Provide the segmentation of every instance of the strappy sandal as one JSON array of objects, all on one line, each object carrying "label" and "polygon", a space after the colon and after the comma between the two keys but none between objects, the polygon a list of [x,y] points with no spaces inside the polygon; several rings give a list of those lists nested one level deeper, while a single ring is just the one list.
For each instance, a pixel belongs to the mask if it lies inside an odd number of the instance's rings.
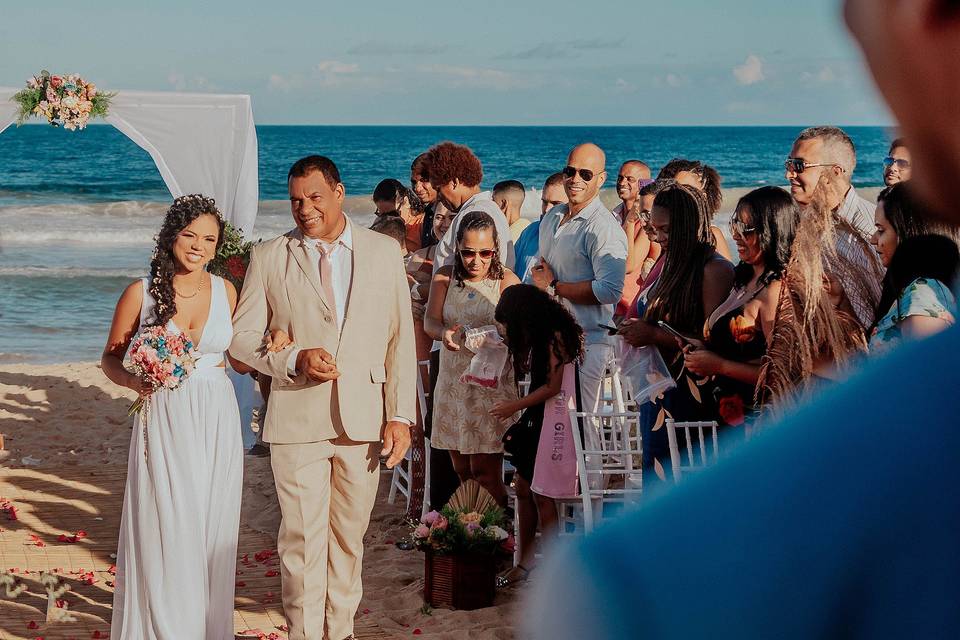
[{"label": "strappy sandal", "polygon": [[[496,587],[499,589],[503,589],[515,584],[526,581],[533,569],[528,569],[519,564],[511,569],[496,577]],[[517,570],[522,574],[518,577],[507,577],[514,572]]]}]

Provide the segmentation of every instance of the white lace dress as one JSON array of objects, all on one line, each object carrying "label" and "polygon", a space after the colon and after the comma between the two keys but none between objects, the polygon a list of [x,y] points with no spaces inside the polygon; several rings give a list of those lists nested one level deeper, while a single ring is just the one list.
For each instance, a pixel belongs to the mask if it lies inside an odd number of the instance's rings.
[{"label": "white lace dress", "polygon": [[[196,349],[200,354],[196,368],[177,390],[161,390],[152,395],[143,426],[138,416],[132,435],[120,530],[111,635],[112,640],[229,640],[234,638],[234,593],[243,467],[242,443],[238,407],[233,387],[221,364],[234,332],[224,282],[211,275],[212,293],[208,317]],[[144,298],[140,319],[141,327],[152,315],[154,303],[144,279]],[[171,320],[168,329],[180,331]]]}]

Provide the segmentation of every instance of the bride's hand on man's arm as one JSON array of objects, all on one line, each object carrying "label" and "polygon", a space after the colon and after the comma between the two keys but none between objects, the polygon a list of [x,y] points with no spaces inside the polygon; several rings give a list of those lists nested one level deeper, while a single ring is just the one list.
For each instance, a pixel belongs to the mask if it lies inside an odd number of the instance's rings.
[{"label": "bride's hand on man's arm", "polygon": [[266,352],[273,353],[279,352],[294,343],[291,338],[285,331],[278,329],[274,329],[269,334],[264,337],[263,346]]}]

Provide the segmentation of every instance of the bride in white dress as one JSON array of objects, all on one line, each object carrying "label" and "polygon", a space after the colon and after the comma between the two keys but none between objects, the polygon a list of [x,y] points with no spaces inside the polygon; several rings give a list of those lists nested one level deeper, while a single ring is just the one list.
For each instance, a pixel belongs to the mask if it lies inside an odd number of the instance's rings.
[{"label": "bride in white dress", "polygon": [[150,388],[122,364],[126,351],[140,328],[160,324],[187,335],[198,353],[196,368],[177,389],[152,392],[143,427],[138,416],[132,434],[121,520],[111,634],[112,640],[228,640],[233,638],[234,591],[243,467],[242,441],[236,396],[224,368],[224,354],[234,334],[231,320],[238,294],[231,283],[208,273],[205,268],[221,243],[223,222],[213,200],[195,194],[176,199],[165,216],[148,277],[128,285],[118,303],[102,360],[103,371],[113,382],[145,394]]}]

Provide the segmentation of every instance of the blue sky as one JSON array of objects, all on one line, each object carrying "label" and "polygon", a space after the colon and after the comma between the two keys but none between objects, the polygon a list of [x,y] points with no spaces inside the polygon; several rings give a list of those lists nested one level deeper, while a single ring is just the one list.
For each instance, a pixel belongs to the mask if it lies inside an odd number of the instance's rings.
[{"label": "blue sky", "polygon": [[206,1],[101,0],[83,3],[49,0],[34,4],[4,2],[0,24],[0,85],[17,86],[43,67],[55,72],[78,72],[104,89],[173,90],[251,93],[258,124],[558,124],[661,125],[754,124],[890,124],[890,120],[839,17],[839,0],[806,0],[801,4],[764,0],[674,0],[670,2],[627,0],[441,2],[342,0]]}]

